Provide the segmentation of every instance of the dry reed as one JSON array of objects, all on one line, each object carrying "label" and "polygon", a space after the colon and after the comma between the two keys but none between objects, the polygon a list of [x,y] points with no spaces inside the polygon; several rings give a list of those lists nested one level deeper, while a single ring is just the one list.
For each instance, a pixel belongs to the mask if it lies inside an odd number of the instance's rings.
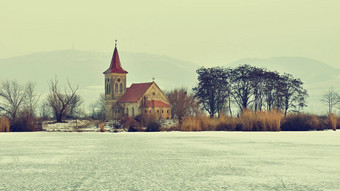
[{"label": "dry reed", "polygon": [[8,118],[6,117],[0,117],[0,132],[9,132],[10,130],[10,122]]}]

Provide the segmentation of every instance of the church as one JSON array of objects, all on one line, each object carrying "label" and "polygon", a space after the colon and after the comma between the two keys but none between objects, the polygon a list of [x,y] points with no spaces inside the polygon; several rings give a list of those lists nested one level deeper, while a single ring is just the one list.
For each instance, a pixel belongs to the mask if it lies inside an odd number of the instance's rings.
[{"label": "church", "polygon": [[126,87],[127,81],[127,71],[123,69],[120,60],[117,48],[117,44],[116,42],[110,66],[103,74],[105,75],[105,116],[106,120],[116,120],[121,119],[126,116],[130,117],[134,117],[142,114],[149,115],[153,115],[160,119],[171,119],[171,109],[169,101],[166,96],[154,81],[145,83],[133,83],[130,87]]}]

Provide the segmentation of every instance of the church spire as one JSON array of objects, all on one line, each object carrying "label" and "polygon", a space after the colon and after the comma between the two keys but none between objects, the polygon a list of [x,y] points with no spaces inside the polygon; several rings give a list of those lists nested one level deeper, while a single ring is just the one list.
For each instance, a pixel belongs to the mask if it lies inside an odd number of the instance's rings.
[{"label": "church spire", "polygon": [[112,58],[110,66],[110,68],[103,73],[129,73],[123,69],[121,65],[118,52],[117,47],[117,40],[115,40],[115,47]]}]

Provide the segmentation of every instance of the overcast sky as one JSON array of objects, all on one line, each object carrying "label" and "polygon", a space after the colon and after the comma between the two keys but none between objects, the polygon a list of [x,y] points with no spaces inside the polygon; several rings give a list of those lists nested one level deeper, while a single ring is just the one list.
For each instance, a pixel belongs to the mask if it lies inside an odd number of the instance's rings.
[{"label": "overcast sky", "polygon": [[37,52],[76,48],[74,49],[97,51],[112,51],[114,46],[114,40],[118,39],[119,51],[140,52],[154,54],[165,55],[207,66],[226,64],[244,57],[257,57],[264,58],[276,56],[298,56],[307,57],[323,61],[332,66],[340,68],[340,0],[334,0],[193,0],[123,0],[119,1],[109,0],[105,1],[97,0],[90,1],[60,0],[56,1],[42,0],[0,0],[0,58],[16,56]]}]

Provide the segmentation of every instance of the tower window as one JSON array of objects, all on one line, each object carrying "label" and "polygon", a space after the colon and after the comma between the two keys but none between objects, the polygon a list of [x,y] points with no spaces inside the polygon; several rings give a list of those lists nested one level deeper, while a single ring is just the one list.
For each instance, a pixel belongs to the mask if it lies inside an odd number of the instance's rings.
[{"label": "tower window", "polygon": [[124,84],[120,83],[120,94],[123,94],[123,85]]},{"label": "tower window", "polygon": [[115,91],[117,94],[118,90],[118,84],[116,82],[115,87]]},{"label": "tower window", "polygon": [[132,115],[134,118],[135,114],[134,107],[132,107]]},{"label": "tower window", "polygon": [[105,81],[105,90],[106,94],[110,94],[110,81],[111,80],[107,79]]}]

